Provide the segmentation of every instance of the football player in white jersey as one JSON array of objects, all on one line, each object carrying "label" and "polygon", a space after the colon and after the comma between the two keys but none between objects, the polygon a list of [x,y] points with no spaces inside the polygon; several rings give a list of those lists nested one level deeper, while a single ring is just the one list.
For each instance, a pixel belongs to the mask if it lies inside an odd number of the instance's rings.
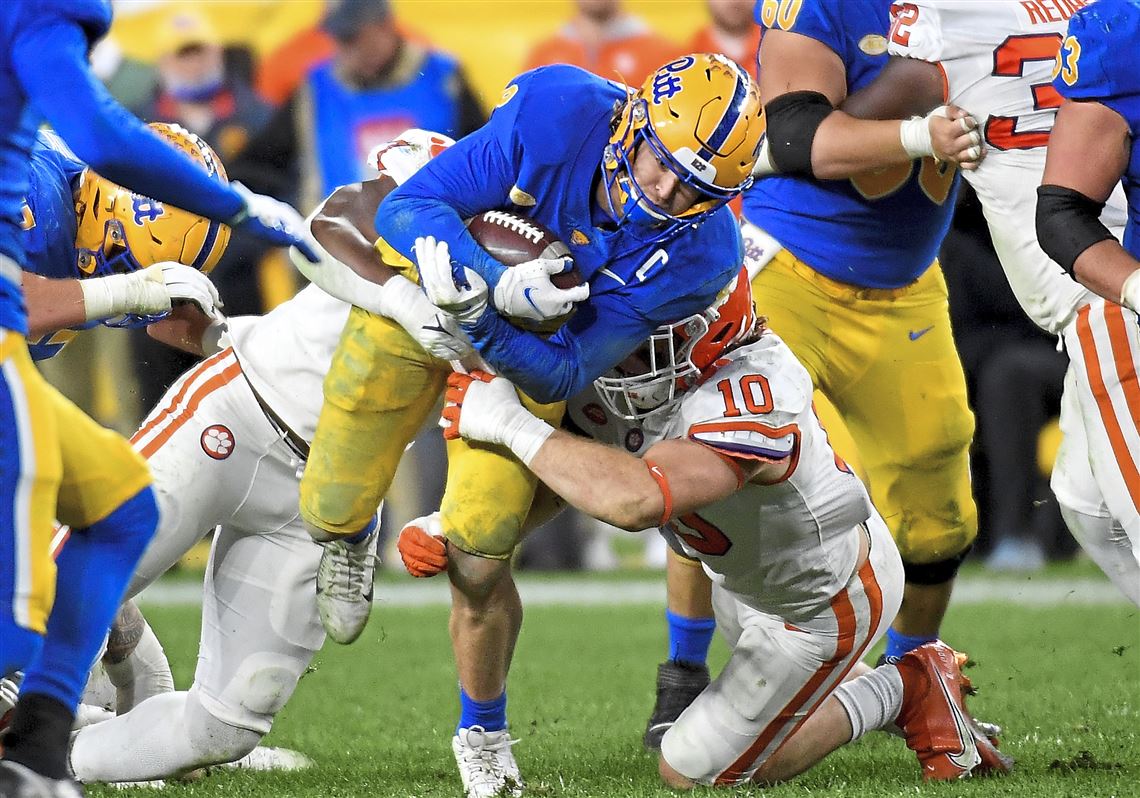
[{"label": "football player in white jersey", "polygon": [[[164,339],[210,356],[175,383],[132,439],[153,473],[163,521],[127,592],[132,597],[172,566],[190,547],[216,526],[204,587],[202,637],[194,683],[188,692],[135,693],[136,706],[118,706],[119,717],[80,730],[73,740],[70,763],[80,781],[124,782],[162,779],[208,765],[238,760],[258,745],[326,636],[313,598],[323,551],[304,530],[298,515],[298,487],[322,401],[322,385],[350,305],[312,285],[264,316],[232,318],[214,353],[201,351],[208,318],[184,316],[167,324]],[[423,131],[407,131],[390,148],[378,148],[382,178],[349,189],[388,191],[451,141]],[[371,570],[354,578],[333,580],[356,589],[349,601],[371,592]],[[422,336],[440,336],[409,322],[425,348],[439,343]],[[432,316],[437,312],[419,291],[419,310]],[[402,310],[406,318],[414,316],[415,296]],[[293,757],[273,761],[287,767]],[[138,670],[154,671],[153,661]]]},{"label": "football player in white jersey", "polygon": [[[647,343],[570,404],[571,419],[595,441],[555,429],[523,409],[510,382],[478,372],[450,376],[444,414],[445,434],[506,446],[557,494],[586,513],[631,531],[656,526],[678,552],[701,562],[713,581],[717,623],[734,649],[729,663],[666,733],[661,746],[660,775],[671,787],[783,781],[809,768],[833,750],[868,731],[897,723],[920,760],[926,780],[1007,771],[1011,764],[975,729],[961,699],[967,685],[958,655],[939,641],[919,647],[898,662],[871,670],[858,661],[885,632],[901,604],[904,578],[901,559],[887,528],[860,481],[833,452],[812,408],[810,376],[783,342],[756,318],[744,270],[708,311],[658,329]],[[420,268],[429,296],[470,291],[455,287],[447,258],[420,257]]]},{"label": "football player in white jersey", "polygon": [[[1124,439],[1140,442],[1134,416],[1128,410],[1126,390],[1136,390],[1140,337],[1136,315],[1084,288],[1042,250],[1035,231],[1037,188],[1044,172],[1049,134],[1063,99],[1051,83],[1056,72],[1073,68],[1060,51],[1069,18],[1085,1],[1044,2],[1037,0],[919,0],[900,4],[889,38],[889,52],[896,57],[884,71],[904,70],[912,76],[914,112],[950,101],[967,109],[981,122],[988,154],[977,170],[963,172],[981,200],[996,251],[1017,299],[1030,318],[1043,329],[1061,336],[1070,358],[1061,408],[1062,447],[1057,457],[1051,484],[1069,529],[1096,562],[1131,601],[1140,605],[1139,514],[1130,496],[1102,414],[1107,411],[1127,430]],[[1117,238],[1122,237],[1126,216],[1124,193],[1118,186],[1101,219]],[[1131,444],[1123,453],[1130,467],[1140,462],[1140,448]]]}]

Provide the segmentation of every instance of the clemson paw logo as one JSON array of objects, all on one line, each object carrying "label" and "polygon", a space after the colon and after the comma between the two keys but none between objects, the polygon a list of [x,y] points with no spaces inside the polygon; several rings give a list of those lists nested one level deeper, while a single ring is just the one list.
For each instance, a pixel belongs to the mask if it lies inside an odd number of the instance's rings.
[{"label": "clemson paw logo", "polygon": [[217,460],[224,460],[233,452],[235,441],[232,433],[225,425],[213,425],[206,428],[201,435],[200,441],[203,451],[211,458]]}]

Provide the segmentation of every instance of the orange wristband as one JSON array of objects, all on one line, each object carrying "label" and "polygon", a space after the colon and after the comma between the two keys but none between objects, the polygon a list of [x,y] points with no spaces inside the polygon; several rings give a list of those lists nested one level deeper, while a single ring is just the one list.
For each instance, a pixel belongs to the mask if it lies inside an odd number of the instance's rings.
[{"label": "orange wristband", "polygon": [[673,499],[668,480],[661,468],[647,459],[643,461],[648,469],[651,476],[657,484],[662,494],[664,505],[663,513],[659,522],[659,526],[663,526],[668,523],[672,515],[673,505]]}]

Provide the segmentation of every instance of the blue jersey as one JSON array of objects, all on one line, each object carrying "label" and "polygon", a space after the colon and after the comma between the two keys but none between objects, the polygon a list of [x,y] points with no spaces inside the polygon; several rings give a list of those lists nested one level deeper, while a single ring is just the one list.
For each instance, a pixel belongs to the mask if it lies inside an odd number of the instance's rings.
[{"label": "blue jersey", "polygon": [[[52,279],[78,279],[88,276],[79,269],[76,246],[77,218],[74,195],[85,167],[56,135],[41,131],[34,142],[30,162],[30,183],[22,214],[22,225],[24,229],[25,271]],[[79,330],[95,327],[99,322],[90,322],[71,329],[49,334],[38,341],[29,341],[29,351],[35,361],[54,357]]]},{"label": "blue jersey", "polygon": [[[55,24],[71,25],[78,35],[92,42],[105,33],[111,22],[110,0],[69,0],[65,2],[28,1],[0,4],[0,176],[0,255],[10,258],[20,265],[24,263],[23,234],[24,218],[23,209],[29,183],[28,162],[36,128],[41,118],[36,108],[30,103],[19,71],[23,42],[27,37]],[[0,326],[27,334],[26,312],[19,286],[0,276]]]},{"label": "blue jersey", "polygon": [[1083,8],[1071,17],[1061,53],[1061,67],[1054,81],[1055,88],[1067,99],[1100,102],[1120,114],[1128,124],[1131,135],[1131,153],[1123,181],[1128,201],[1128,220],[1123,243],[1132,256],[1140,259],[1140,0],[1099,0],[1094,4]]},{"label": "blue jersey", "polygon": [[[215,180],[185,155],[172,148],[116,102],[91,72],[87,57],[91,44],[106,32],[112,18],[109,0],[10,0],[0,5],[0,254],[24,264],[24,242],[21,230],[22,210],[29,183],[29,157],[35,130],[41,120],[47,120],[80,158],[105,178],[193,213],[221,221],[229,220],[245,207],[243,199],[229,186]],[[26,318],[18,287],[0,277],[0,326],[26,332]]]},{"label": "blue jersey", "polygon": [[490,209],[506,209],[533,218],[550,228],[565,242],[592,292],[569,323],[547,341],[509,325],[498,313],[487,312],[470,332],[474,344],[487,361],[538,401],[552,401],[576,394],[634,350],[657,327],[705,310],[741,267],[743,253],[735,218],[726,206],[706,221],[664,242],[646,244],[621,228],[608,229],[610,220],[595,201],[603,150],[609,139],[611,114],[626,95],[624,88],[571,66],[551,66],[523,74],[510,84],[487,125],[437,156],[383,201],[376,218],[376,231],[394,248],[410,258],[416,236],[431,235],[450,244],[453,259],[476,270],[493,286],[505,269],[474,242],[461,220]]},{"label": "blue jersey", "polygon": [[[912,282],[931,265],[950,223],[957,183],[957,171],[927,158],[860,176],[850,180],[817,180],[803,176],[774,176],[761,179],[744,195],[744,217],[776,238],[792,254],[826,276],[845,283],[872,288],[896,288]],[[886,65],[891,3],[886,0],[804,0],[800,3],[781,3],[771,19],[763,19],[765,3],[757,2],[756,15],[761,27],[776,27],[818,40],[837,54],[846,68],[847,94],[852,94],[870,83]]]}]

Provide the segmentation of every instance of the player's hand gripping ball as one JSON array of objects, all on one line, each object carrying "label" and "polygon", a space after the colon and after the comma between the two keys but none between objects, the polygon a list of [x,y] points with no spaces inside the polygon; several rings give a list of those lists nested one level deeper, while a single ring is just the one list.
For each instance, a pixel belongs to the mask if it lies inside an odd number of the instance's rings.
[{"label": "player's hand gripping ball", "polygon": [[589,289],[570,257],[566,245],[550,230],[536,221],[508,211],[488,211],[467,221],[468,230],[478,243],[496,259],[509,267],[494,288],[491,299],[495,307],[517,327],[545,334],[552,333],[565,324],[574,313],[576,304],[588,298]]}]

